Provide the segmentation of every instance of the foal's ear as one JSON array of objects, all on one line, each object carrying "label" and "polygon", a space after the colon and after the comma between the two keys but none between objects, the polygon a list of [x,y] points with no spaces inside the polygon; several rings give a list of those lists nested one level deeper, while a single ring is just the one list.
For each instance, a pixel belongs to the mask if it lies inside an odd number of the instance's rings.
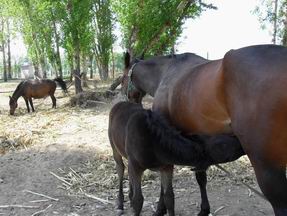
[{"label": "foal's ear", "polygon": [[130,64],[130,54],[127,52],[126,51],[124,58],[125,64],[125,68],[128,68]]}]

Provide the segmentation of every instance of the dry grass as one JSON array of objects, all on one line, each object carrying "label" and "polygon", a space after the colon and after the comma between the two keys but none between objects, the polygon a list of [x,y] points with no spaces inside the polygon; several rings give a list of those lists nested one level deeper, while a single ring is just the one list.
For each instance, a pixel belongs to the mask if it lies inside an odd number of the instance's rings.
[{"label": "dry grass", "polygon": [[[96,138],[98,143],[104,144],[104,150],[105,154],[100,154],[96,155],[94,160],[91,160],[80,166],[74,167],[64,167],[55,173],[55,181],[61,189],[65,190],[68,194],[75,196],[85,196],[85,194],[96,194],[102,199],[106,200],[115,199],[118,182],[114,162],[112,158],[110,149],[106,150],[106,146],[109,146],[107,138],[107,117],[112,101],[105,94],[106,85],[100,92],[96,92],[88,91],[75,97],[62,97],[62,93],[58,91],[57,95],[59,107],[56,109],[51,109],[51,103],[50,99],[40,100],[35,103],[36,112],[27,114],[23,102],[17,110],[17,116],[7,116],[8,108],[0,113],[0,144],[0,153],[4,153],[7,151],[14,151],[20,148],[24,149],[36,144],[45,145],[57,142],[63,138],[66,143],[66,137],[71,136],[71,147],[77,145],[83,140],[88,139],[87,143]],[[251,165],[246,157],[243,157],[235,162],[224,165],[224,168],[233,174],[237,179],[235,182],[227,177],[225,173],[215,167],[211,167],[208,171],[208,177],[210,184],[214,186],[224,184],[228,181],[233,182],[237,184],[241,181],[254,185],[256,181],[253,172]],[[158,175],[153,172],[146,172],[143,179],[143,186],[147,185],[155,181],[159,181]],[[175,168],[175,177],[192,175],[190,168],[182,167]],[[90,109],[82,109],[82,107],[90,107],[88,101],[96,101],[96,108]],[[128,183],[126,180],[124,185],[126,193],[128,189]],[[101,146],[91,143],[92,147],[96,146],[101,149]],[[98,134],[93,138],[86,138],[94,134]],[[106,191],[114,191],[112,196]],[[145,105],[150,106],[150,102]],[[72,107],[70,105],[79,105]]]}]

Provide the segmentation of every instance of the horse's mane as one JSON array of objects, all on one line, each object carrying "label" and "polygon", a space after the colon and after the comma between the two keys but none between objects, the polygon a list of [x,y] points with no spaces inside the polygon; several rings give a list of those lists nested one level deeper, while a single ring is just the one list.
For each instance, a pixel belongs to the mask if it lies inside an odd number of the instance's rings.
[{"label": "horse's mane", "polygon": [[148,110],[147,113],[147,126],[150,131],[155,138],[154,146],[155,152],[160,160],[164,163],[169,163],[196,166],[202,166],[204,162],[207,162],[206,154],[204,150],[204,146],[203,141],[198,137],[187,137],[182,134],[175,128],[159,113]]},{"label": "horse's mane", "polygon": [[22,81],[17,85],[17,86],[14,92],[13,93],[12,97],[18,92],[26,81],[26,80]]}]

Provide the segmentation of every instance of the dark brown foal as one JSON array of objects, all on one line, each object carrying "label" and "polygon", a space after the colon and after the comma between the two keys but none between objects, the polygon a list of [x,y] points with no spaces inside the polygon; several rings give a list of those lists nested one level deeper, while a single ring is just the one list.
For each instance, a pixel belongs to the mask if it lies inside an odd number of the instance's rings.
[{"label": "dark brown foal", "polygon": [[235,160],[244,154],[239,142],[236,137],[227,135],[218,135],[213,137],[201,136],[184,137],[176,130],[161,116],[148,110],[144,110],[141,105],[126,102],[122,102],[117,104],[111,109],[109,121],[109,128],[108,130],[110,142],[113,150],[113,155],[116,162],[116,167],[119,178],[119,190],[117,207],[120,215],[123,210],[123,203],[124,199],[123,192],[123,183],[124,165],[122,157],[128,158],[128,169],[130,185],[130,191],[129,195],[134,212],[134,215],[139,215],[141,211],[143,203],[143,198],[141,188],[141,178],[143,173],[146,169],[157,170],[161,172],[161,193],[156,213],[154,215],[163,215],[167,212],[170,216],[174,215],[174,197],[172,185],[173,165],[187,165],[194,166],[196,170],[204,170],[197,174],[196,178],[200,187],[202,198],[201,210],[200,215],[208,215],[209,211],[209,205],[206,192],[206,178],[205,171],[209,165],[231,161]]}]

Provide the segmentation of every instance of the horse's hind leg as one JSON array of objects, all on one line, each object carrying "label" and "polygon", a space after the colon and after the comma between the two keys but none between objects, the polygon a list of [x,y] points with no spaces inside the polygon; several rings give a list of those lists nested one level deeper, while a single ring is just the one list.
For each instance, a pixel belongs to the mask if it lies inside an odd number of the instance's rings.
[{"label": "horse's hind leg", "polygon": [[141,185],[141,181],[142,175],[144,170],[143,170],[134,163],[133,161],[129,160],[128,161],[128,168],[129,180],[131,184],[132,189],[132,193],[131,206],[133,207],[134,213],[135,216],[139,216],[142,209],[144,199],[142,194]]},{"label": "horse's hind leg", "polygon": [[52,100],[52,105],[53,103],[52,108],[56,108],[56,99],[54,95],[55,94],[51,94],[50,96]]},{"label": "horse's hind leg", "polygon": [[29,106],[28,99],[24,98],[26,105],[28,113],[30,112],[30,110]]},{"label": "horse's hind leg", "polygon": [[268,164],[263,162],[265,160],[252,160],[252,157],[250,157],[251,162],[254,168],[258,183],[262,191],[266,197],[270,202],[274,210],[276,216],[286,216],[287,214],[287,187],[286,170],[286,166],[281,167],[276,167],[273,165]]},{"label": "horse's hind leg", "polygon": [[29,98],[29,102],[33,113],[34,111],[35,113],[35,110],[33,104],[32,98]]},{"label": "horse's hind leg", "polygon": [[175,215],[174,210],[174,195],[172,183],[173,175],[173,166],[169,166],[162,170],[161,171],[161,180],[163,191],[163,195],[164,203],[165,205],[169,216],[173,216]]},{"label": "horse's hind leg", "polygon": [[121,155],[113,149],[113,156],[116,163],[116,168],[119,180],[119,191],[117,201],[117,209],[119,212],[118,211],[117,215],[121,215],[123,212],[123,204],[124,200],[123,187],[123,179],[125,166],[124,165]]},{"label": "horse's hind leg", "polygon": [[202,216],[208,216],[210,212],[210,207],[207,194],[206,188],[207,180],[207,176],[206,171],[196,171],[195,173],[197,182],[200,188],[201,198],[201,210],[199,214],[197,215]]},{"label": "horse's hind leg", "polygon": [[161,184],[160,196],[156,211],[153,215],[154,216],[162,216],[166,214],[167,212],[167,211],[164,201],[164,189],[162,183]]}]

